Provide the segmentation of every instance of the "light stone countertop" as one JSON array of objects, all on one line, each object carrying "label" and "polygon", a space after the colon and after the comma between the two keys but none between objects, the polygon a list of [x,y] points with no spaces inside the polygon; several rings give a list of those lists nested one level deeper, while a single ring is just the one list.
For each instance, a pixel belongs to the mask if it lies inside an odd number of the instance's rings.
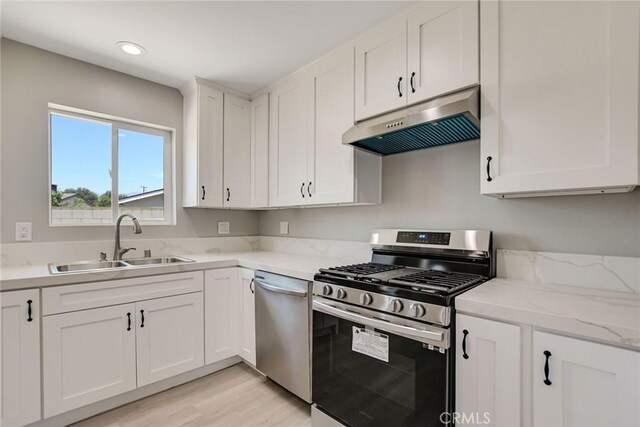
[{"label": "light stone countertop", "polygon": [[120,268],[88,273],[86,272],[59,274],[50,274],[46,264],[10,267],[5,267],[0,270],[0,290],[5,291],[92,282],[182,272],[203,270],[238,266],[256,270],[261,269],[275,273],[299,278],[310,281],[320,268],[342,265],[351,262],[365,262],[366,260],[325,257],[320,256],[292,254],[270,251],[248,251],[246,252],[230,252],[191,254],[185,256],[197,262],[169,265]]},{"label": "light stone countertop", "polygon": [[516,323],[530,325],[534,327],[605,342],[634,349],[640,350],[640,295],[633,293],[626,293],[572,286],[530,282],[514,279],[495,278],[467,292],[456,298],[456,307],[458,312]]}]

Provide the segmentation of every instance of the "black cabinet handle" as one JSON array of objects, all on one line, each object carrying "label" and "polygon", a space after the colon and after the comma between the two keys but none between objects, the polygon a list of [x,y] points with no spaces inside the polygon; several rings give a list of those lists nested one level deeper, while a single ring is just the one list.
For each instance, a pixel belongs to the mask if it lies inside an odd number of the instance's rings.
[{"label": "black cabinet handle", "polygon": [[141,324],[140,326],[141,328],[144,327],[144,310],[140,310],[141,316]]},{"label": "black cabinet handle", "polygon": [[490,174],[490,162],[492,161],[492,157],[488,155],[487,160],[486,170],[487,174],[487,181],[490,182],[492,181],[492,178]]},{"label": "black cabinet handle", "polygon": [[253,287],[254,281],[254,279],[252,279],[249,285],[249,288],[252,294],[256,293],[255,292]]},{"label": "black cabinet handle", "polygon": [[131,314],[129,311],[127,314],[128,320],[128,324],[127,331],[130,331],[131,329]]},{"label": "black cabinet handle", "polygon": [[415,87],[414,86],[414,80],[416,73],[414,72],[412,72],[410,79],[410,84],[412,93],[415,93],[416,91]]},{"label": "black cabinet handle", "polygon": [[311,197],[312,197],[312,195],[310,191],[310,188],[312,184],[312,182],[310,181],[307,187],[308,196]]},{"label": "black cabinet handle", "polygon": [[304,189],[305,183],[303,182],[301,186],[300,191],[303,199],[304,197],[305,199]]},{"label": "black cabinet handle", "polygon": [[27,321],[30,322],[33,320],[32,315],[32,300],[28,300],[27,303],[28,306],[27,311],[28,316]]},{"label": "black cabinet handle", "polygon": [[202,200],[205,200],[205,196],[206,192],[205,190],[205,186],[202,186]]},{"label": "black cabinet handle", "polygon": [[403,95],[401,89],[401,83],[403,79],[402,77],[399,77],[397,85],[397,89],[398,91],[399,97],[402,97]]},{"label": "black cabinet handle", "polygon": [[228,188],[226,189],[227,193],[227,197],[226,200],[227,202],[230,201],[230,189]]},{"label": "black cabinet handle", "polygon": [[543,353],[545,356],[545,362],[544,371],[545,377],[544,381],[543,381],[545,385],[549,386],[553,383],[549,380],[549,372],[550,374],[549,366],[549,359],[552,354],[547,350],[546,349]]},{"label": "black cabinet handle", "polygon": [[468,359],[469,357],[466,350],[467,344],[467,337],[469,333],[468,330],[464,329],[463,332],[462,349],[463,353],[463,357],[464,359]]}]

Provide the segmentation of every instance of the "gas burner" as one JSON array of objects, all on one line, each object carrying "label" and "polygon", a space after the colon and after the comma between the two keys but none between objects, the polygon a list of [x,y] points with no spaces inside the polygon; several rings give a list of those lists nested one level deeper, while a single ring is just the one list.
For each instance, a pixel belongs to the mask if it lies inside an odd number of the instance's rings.
[{"label": "gas burner", "polygon": [[484,276],[478,275],[447,271],[429,270],[419,272],[389,280],[389,285],[404,286],[410,287],[417,290],[428,291],[441,291],[445,293],[450,293],[475,284],[485,280]]},{"label": "gas burner", "polygon": [[375,263],[362,263],[360,264],[355,264],[330,268],[328,269],[322,269],[319,271],[327,273],[348,276],[370,275],[403,268],[402,266],[391,265]]}]

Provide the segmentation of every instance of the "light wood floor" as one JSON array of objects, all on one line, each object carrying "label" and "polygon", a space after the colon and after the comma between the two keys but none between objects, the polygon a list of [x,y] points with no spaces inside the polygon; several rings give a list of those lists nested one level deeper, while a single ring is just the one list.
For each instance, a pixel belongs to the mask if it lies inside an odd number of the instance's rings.
[{"label": "light wood floor", "polygon": [[75,424],[74,427],[120,426],[135,427],[213,426],[228,427],[270,426],[303,427],[310,427],[310,407],[306,403],[289,393],[273,382],[265,378],[243,363],[242,363],[202,378],[101,414]]}]

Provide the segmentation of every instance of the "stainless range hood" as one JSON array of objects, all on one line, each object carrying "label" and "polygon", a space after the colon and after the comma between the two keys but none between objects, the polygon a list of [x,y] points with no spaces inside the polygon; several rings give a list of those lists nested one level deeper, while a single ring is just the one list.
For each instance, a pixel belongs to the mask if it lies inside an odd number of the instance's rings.
[{"label": "stainless range hood", "polygon": [[477,139],[480,137],[479,104],[479,87],[469,89],[441,97],[358,123],[343,134],[343,144],[349,145],[384,156],[404,152],[422,149],[440,145]]}]

